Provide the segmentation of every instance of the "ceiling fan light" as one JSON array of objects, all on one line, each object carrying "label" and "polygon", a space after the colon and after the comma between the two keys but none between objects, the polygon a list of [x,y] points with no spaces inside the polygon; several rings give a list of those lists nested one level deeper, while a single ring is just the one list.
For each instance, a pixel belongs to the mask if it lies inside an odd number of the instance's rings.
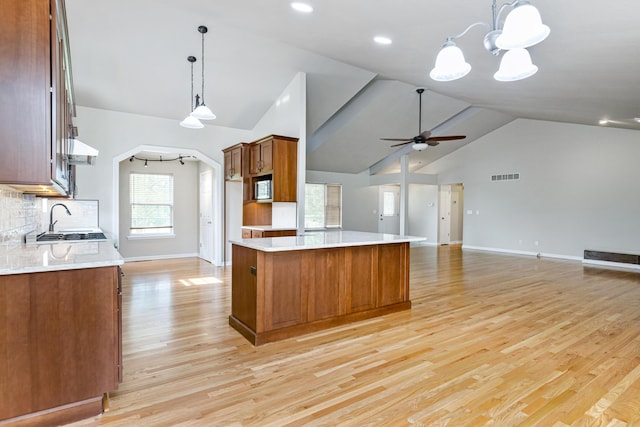
[{"label": "ceiling fan light", "polygon": [[540,14],[537,9],[526,0],[521,0],[515,5],[513,10],[507,16],[503,28],[502,33],[495,41],[497,47],[504,50],[519,48],[526,48],[534,45],[546,39],[550,33],[550,28],[542,23]]},{"label": "ceiling fan light", "polygon": [[190,116],[195,118],[199,120],[212,120],[216,118],[216,116],[206,105],[202,104],[201,103],[192,113],[191,111]]},{"label": "ceiling fan light", "polygon": [[495,80],[500,81],[515,81],[527,78],[533,75],[538,71],[538,67],[532,63],[530,55],[526,49],[521,48],[519,49],[513,49],[506,52],[503,57],[498,71],[494,75]]},{"label": "ceiling fan light", "polygon": [[187,128],[194,129],[200,129],[204,127],[204,125],[196,118],[191,115],[188,115],[184,120],[180,122],[180,126]]},{"label": "ceiling fan light", "polygon": [[426,143],[414,143],[412,146],[413,150],[420,151],[421,151],[425,150],[428,146],[428,144]]},{"label": "ceiling fan light", "polygon": [[460,48],[456,46],[456,44],[448,40],[438,54],[436,59],[435,66],[430,72],[430,76],[433,80],[440,81],[449,81],[456,80],[465,76],[471,71],[471,65],[465,61],[464,55]]}]

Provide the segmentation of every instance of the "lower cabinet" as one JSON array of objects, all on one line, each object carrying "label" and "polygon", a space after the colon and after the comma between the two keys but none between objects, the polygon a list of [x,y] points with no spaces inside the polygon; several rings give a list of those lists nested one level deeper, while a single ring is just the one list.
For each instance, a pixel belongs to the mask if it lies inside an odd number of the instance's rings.
[{"label": "lower cabinet", "polygon": [[270,229],[259,230],[248,228],[242,228],[242,239],[255,238],[267,238],[276,237],[297,236],[297,229],[291,229],[269,230]]},{"label": "lower cabinet", "polygon": [[120,271],[118,266],[7,275],[0,276],[0,354],[3,361],[0,365],[0,424],[20,416],[23,423],[30,419],[37,425],[59,425],[102,413],[102,394],[117,389],[122,376]]},{"label": "lower cabinet", "polygon": [[410,308],[409,289],[409,243],[393,243],[376,245],[269,252],[261,251],[233,244],[232,295],[232,313],[229,319],[231,325],[255,345],[261,344],[333,326]]}]

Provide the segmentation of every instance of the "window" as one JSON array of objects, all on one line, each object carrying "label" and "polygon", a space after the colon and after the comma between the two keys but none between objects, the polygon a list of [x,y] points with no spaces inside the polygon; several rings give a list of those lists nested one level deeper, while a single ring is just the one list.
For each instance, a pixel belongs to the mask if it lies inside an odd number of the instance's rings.
[{"label": "window", "polygon": [[130,173],[130,202],[131,212],[130,235],[173,235],[173,176],[169,174],[154,174]]},{"label": "window", "polygon": [[311,184],[307,183],[305,186],[305,229],[324,228],[340,228],[342,225],[341,221],[342,217],[341,212],[341,185],[333,184]]}]

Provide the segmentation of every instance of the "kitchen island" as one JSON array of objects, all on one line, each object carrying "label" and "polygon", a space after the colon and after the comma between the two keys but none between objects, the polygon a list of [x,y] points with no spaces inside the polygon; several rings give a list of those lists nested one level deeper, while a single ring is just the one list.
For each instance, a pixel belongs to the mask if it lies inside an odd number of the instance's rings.
[{"label": "kitchen island", "polygon": [[409,296],[409,272],[410,242],[426,240],[418,237],[348,231],[309,232],[301,236],[232,240],[232,308],[228,323],[255,346],[306,333],[411,308]]},{"label": "kitchen island", "polygon": [[122,377],[120,266],[124,261],[111,242],[85,242],[0,246],[0,383],[0,425],[59,425],[101,414],[106,403],[105,393],[117,389]]}]

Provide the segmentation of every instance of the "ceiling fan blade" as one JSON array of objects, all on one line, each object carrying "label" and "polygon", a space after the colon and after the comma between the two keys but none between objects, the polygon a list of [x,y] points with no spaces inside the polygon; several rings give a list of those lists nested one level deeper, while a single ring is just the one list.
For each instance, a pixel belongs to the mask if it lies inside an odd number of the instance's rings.
[{"label": "ceiling fan blade", "polygon": [[426,140],[427,139],[430,137],[431,133],[430,131],[426,130],[419,135],[419,136]]},{"label": "ceiling fan blade", "polygon": [[464,139],[467,137],[464,135],[455,135],[453,136],[437,136],[426,138],[426,141],[442,141],[457,140]]},{"label": "ceiling fan blade", "polygon": [[389,141],[411,141],[414,139],[410,138],[380,138],[380,140]]},{"label": "ceiling fan blade", "polygon": [[396,147],[405,145],[415,142],[412,140],[408,140],[410,141],[403,142],[399,144],[395,144],[390,146],[391,147]]}]

